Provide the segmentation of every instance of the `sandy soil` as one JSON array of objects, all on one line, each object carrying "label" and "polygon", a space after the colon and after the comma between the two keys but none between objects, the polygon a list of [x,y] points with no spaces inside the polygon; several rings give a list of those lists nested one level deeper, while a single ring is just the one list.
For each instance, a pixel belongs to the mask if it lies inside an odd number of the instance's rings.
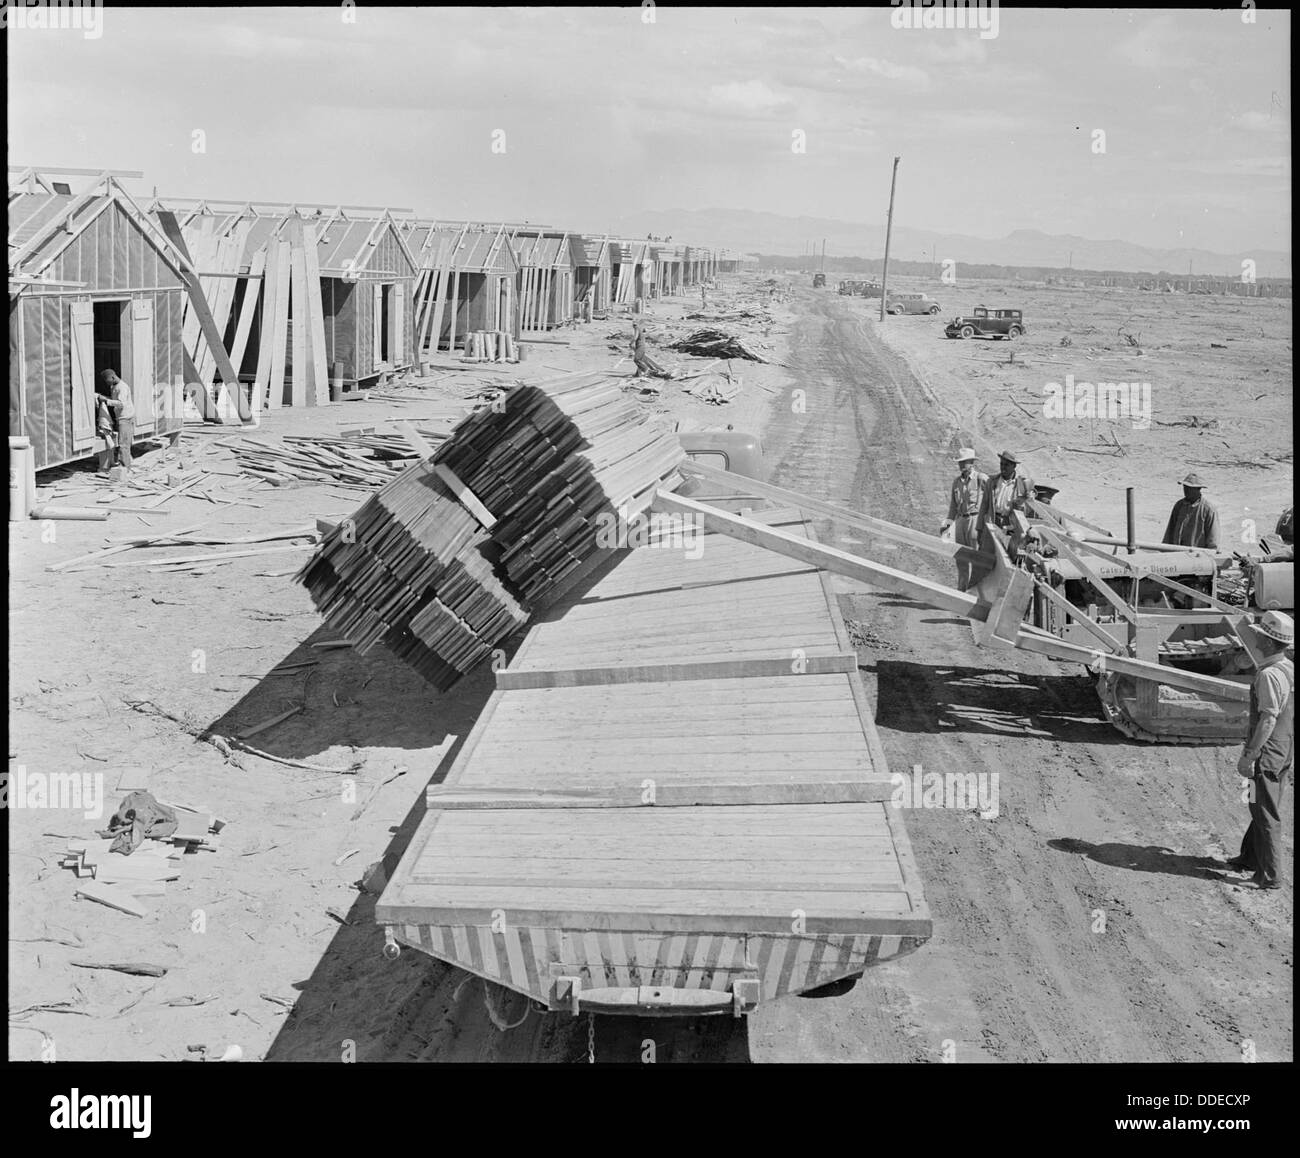
[{"label": "sandy soil", "polygon": [[[586,1024],[527,1011],[525,1003],[413,952],[386,962],[370,896],[356,884],[372,862],[395,863],[419,820],[423,787],[454,755],[490,692],[490,673],[478,673],[442,696],[387,657],[311,647],[328,637],[304,592],[283,575],[306,551],[239,560],[206,574],[163,575],[132,567],[51,574],[42,569],[142,525],[118,514],[107,524],[61,523],[48,543],[37,523],[11,525],[10,768],[103,773],[110,791],[126,767],[147,768],[156,794],[209,807],[229,820],[220,851],[187,856],[183,876],[142,920],[73,899],[73,878],[56,864],[66,838],[100,826],[74,810],[10,812],[10,1010],[69,1003],[22,1014],[10,1035],[10,1057],[37,1058],[47,1037],[63,1059],[181,1059],[238,1045],[248,1060],[586,1060]],[[998,820],[934,809],[907,816],[937,934],[919,953],[869,973],[847,994],[764,1006],[748,1025],[727,1019],[674,1023],[599,1019],[594,1043],[600,1060],[637,1060],[649,1037],[659,1060],[926,1060],[1237,1060],[1249,1040],[1262,1060],[1291,1058],[1291,886],[1274,895],[1249,894],[1215,872],[1207,859],[1234,850],[1245,822],[1229,750],[1152,748],[1128,743],[1102,723],[1088,679],[1033,656],[979,651],[962,621],[843,583],[845,609],[879,642],[859,649],[891,766],[997,772],[1002,800]],[[799,287],[766,336],[783,368],[745,365],[743,397],[723,408],[695,402],[670,383],[654,407],[686,424],[763,429],[773,480],[926,529],[941,518],[953,445],[1035,444],[1028,431],[1010,429],[971,401],[989,392],[989,367],[958,360],[1005,358],[1007,345],[933,342],[928,318],[891,319],[885,330],[921,372],[919,380],[862,319],[867,306]],[[428,401],[368,401],[274,415],[262,430],[299,433],[453,414],[482,382],[585,366],[615,366],[626,353],[627,320],[609,320],[563,334],[569,345],[530,345],[523,368],[449,373],[399,391]],[[247,492],[260,507],[224,507],[181,496],[150,522],[248,534],[350,511],[357,493],[314,485]],[[1099,468],[1129,469],[1142,453],[1140,480],[1174,475],[1190,451],[1186,427],[1155,427],[1148,442],[1120,436],[1130,456],[1083,456],[1051,473],[1075,508]],[[257,738],[265,751],[355,773],[319,773],[243,755],[237,767],[168,719],[132,711],[123,700],[147,700],[196,726],[230,732],[305,701],[305,710]],[[1212,468],[1225,488],[1291,477],[1280,408],[1204,459],[1286,450],[1285,466]],[[162,980],[76,969],[72,960],[150,961],[170,970]],[[232,471],[216,432],[186,437],[186,462]],[[1289,389],[1289,333],[1249,355]],[[686,303],[656,303],[651,334],[685,329]],[[892,564],[944,579],[931,559],[903,549],[883,557]],[[311,679],[266,674],[289,659],[319,659]],[[1041,322],[1021,348],[1060,353],[1057,334]],[[825,539],[862,551],[869,545],[826,527]],[[1229,415],[1199,396],[1182,413]],[[227,497],[240,496],[239,481],[221,478]],[[1289,327],[1289,311],[1260,328]],[[1094,325],[1099,305],[1077,302]]]}]

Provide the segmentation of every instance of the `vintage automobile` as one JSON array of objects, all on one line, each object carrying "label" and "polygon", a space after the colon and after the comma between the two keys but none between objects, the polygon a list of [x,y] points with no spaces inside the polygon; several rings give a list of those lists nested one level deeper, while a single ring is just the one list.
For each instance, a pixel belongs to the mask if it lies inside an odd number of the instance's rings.
[{"label": "vintage automobile", "polygon": [[814,274],[812,284],[814,289],[826,286],[826,278],[824,273],[819,272]]},{"label": "vintage automobile", "polygon": [[885,310],[892,315],[915,314],[937,315],[941,308],[939,303],[924,293],[900,292],[890,292]]},{"label": "vintage automobile", "polygon": [[958,316],[945,326],[945,337],[966,339],[976,337],[1004,338],[1010,340],[1023,335],[1026,331],[1020,309],[999,309],[991,311],[985,307],[981,306],[976,308],[971,316]]}]

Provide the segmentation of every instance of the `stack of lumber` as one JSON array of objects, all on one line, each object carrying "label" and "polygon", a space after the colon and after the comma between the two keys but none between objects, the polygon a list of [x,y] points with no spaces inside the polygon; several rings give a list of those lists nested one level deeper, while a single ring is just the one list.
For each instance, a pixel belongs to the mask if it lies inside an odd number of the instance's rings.
[{"label": "stack of lumber", "polygon": [[498,580],[483,553],[489,539],[475,518],[461,505],[430,462],[421,462],[404,471],[326,535],[318,551],[298,576],[329,625],[364,653],[380,641],[440,689],[448,687],[491,651],[492,646],[526,621],[526,614]]},{"label": "stack of lumber", "polygon": [[693,332],[669,346],[669,349],[699,356],[718,358],[742,358],[758,362],[766,362],[767,360],[751,350],[737,337],[720,330],[704,328]]},{"label": "stack of lumber", "polygon": [[471,331],[465,335],[465,352],[460,360],[468,362],[519,362],[518,351],[513,335],[503,331]]},{"label": "stack of lumber", "polygon": [[622,508],[637,508],[667,479],[674,485],[683,455],[677,440],[650,422],[615,382],[598,373],[582,373],[545,383],[511,387],[496,406],[469,414],[429,460],[410,467],[330,532],[299,577],[332,628],[363,651],[381,641],[439,688],[449,687],[527,620],[533,608],[601,548],[600,530]]}]

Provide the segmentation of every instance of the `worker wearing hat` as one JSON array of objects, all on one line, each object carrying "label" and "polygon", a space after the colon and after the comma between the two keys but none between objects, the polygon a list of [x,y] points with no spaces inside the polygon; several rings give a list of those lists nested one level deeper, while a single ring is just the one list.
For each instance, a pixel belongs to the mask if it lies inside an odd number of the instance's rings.
[{"label": "worker wearing hat", "polygon": [[986,479],[980,514],[982,522],[991,522],[1004,529],[1009,526],[1012,510],[1026,511],[1028,502],[1034,497],[1035,485],[1030,477],[1019,470],[1019,458],[1014,451],[1005,450],[999,454],[999,474]]},{"label": "worker wearing hat", "polygon": [[1281,888],[1280,871],[1282,852],[1281,808],[1286,783],[1294,771],[1293,720],[1295,674],[1293,654],[1295,638],[1293,618],[1278,611],[1268,611],[1248,630],[1254,632],[1261,658],[1251,689],[1248,737],[1237,765],[1238,773],[1251,781],[1249,809],[1251,821],[1243,840],[1239,856],[1227,862],[1230,868],[1253,874],[1253,882],[1261,889]]},{"label": "worker wearing hat", "polygon": [[[954,534],[957,545],[978,549],[979,541],[979,528],[978,517],[987,476],[974,467],[976,455],[972,448],[964,447],[959,450],[955,460],[959,471],[950,488],[950,500],[947,516],[940,529],[941,537],[951,528],[955,528]],[[958,586],[963,592],[971,586],[972,570],[971,563],[963,557],[957,557],[956,562]]]},{"label": "worker wearing hat", "polygon": [[1219,519],[1217,511],[1201,494],[1206,484],[1196,472],[1189,472],[1179,480],[1184,492],[1184,497],[1176,502],[1172,509],[1162,541],[1167,544],[1219,550]]}]

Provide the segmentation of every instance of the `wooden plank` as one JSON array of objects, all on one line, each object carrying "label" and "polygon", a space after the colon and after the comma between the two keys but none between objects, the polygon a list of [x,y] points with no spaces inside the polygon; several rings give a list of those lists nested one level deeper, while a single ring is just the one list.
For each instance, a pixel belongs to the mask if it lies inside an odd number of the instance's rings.
[{"label": "wooden plank", "polygon": [[[230,354],[232,367],[238,372],[242,365],[259,299],[264,296],[263,291],[266,257],[266,251],[263,247],[254,254],[250,264],[249,276],[245,281],[245,289]],[[255,409],[260,409],[260,403],[254,402]]]},{"label": "wooden plank", "polygon": [[1134,611],[1072,546],[1073,541],[1066,536],[1046,526],[1040,526],[1039,531],[1055,546],[1062,557],[1073,563],[1119,614],[1131,624],[1136,625],[1136,615]]},{"label": "wooden plank", "polygon": [[169,211],[159,211],[158,220],[164,231],[185,259],[181,269],[182,278],[186,285],[191,306],[198,320],[203,337],[216,361],[216,367],[220,380],[225,383],[238,383],[238,378],[225,349],[223,337],[216,327],[198,277],[190,263],[183,236],[173,214]]},{"label": "wooden plank", "polygon": [[326,405],[330,402],[329,370],[326,347],[317,235],[314,226],[308,224],[303,226],[303,236],[306,288],[307,318],[307,344],[310,354],[312,378],[306,387],[314,405]]},{"label": "wooden plank", "polygon": [[[444,482],[457,498],[475,518],[484,529],[490,530],[496,523],[496,519],[465,484],[445,464],[439,463],[434,465],[434,472]],[[433,452],[431,447],[427,456],[431,459]]]},{"label": "wooden plank", "polygon": [[272,358],[269,373],[268,409],[279,410],[285,401],[286,389],[285,375],[288,340],[288,322],[291,290],[291,271],[292,267],[291,248],[288,241],[273,242],[278,250],[276,277],[278,289],[275,305],[275,313],[272,323]]},{"label": "wooden plank", "polygon": [[947,558],[969,557],[972,561],[992,563],[992,559],[979,552],[919,531],[862,514],[844,507],[688,459],[679,469],[684,474],[722,485],[732,486],[744,492],[754,493],[807,512],[813,512],[832,519],[839,523],[869,532],[891,541],[901,542]]},{"label": "wooden plank", "polygon": [[[827,569],[922,601],[927,604],[977,620],[988,618],[989,604],[945,586],[932,583],[852,555],[800,539],[775,528],[770,529],[660,490],[656,494],[653,508],[681,513],[698,513],[707,528],[711,526],[784,555],[820,565]],[[1105,657],[1107,669],[1235,702],[1249,700],[1249,689],[1235,683],[1126,657]],[[1100,654],[1057,639],[1045,633],[1022,625],[1015,640],[1018,647],[1058,659],[1094,664]],[[1054,533],[1044,526],[1040,528],[1050,537]]]},{"label": "wooden plank", "polygon": [[1112,653],[1123,654],[1126,648],[1080,609],[1073,606],[1048,583],[1035,577],[1034,581],[1036,590],[1055,606],[1066,614],[1069,620],[1074,621],[1094,636]]},{"label": "wooden plank", "polygon": [[145,917],[149,911],[135,899],[127,889],[114,885],[100,883],[90,880],[82,880],[76,886],[75,895],[88,899],[137,917]]},{"label": "wooden plank", "polygon": [[[682,664],[624,665],[553,670],[525,670],[501,669],[496,674],[496,687],[501,690],[554,687],[573,687],[638,682],[741,678],[792,674],[792,661],[789,655],[768,658],[752,658],[729,661],[703,661]],[[809,656],[803,661],[805,674],[820,674],[857,670],[856,653],[835,653],[829,655]]]},{"label": "wooden plank", "polygon": [[644,799],[646,790],[640,784],[608,785],[586,790],[558,788],[552,791],[524,789],[469,789],[432,784],[426,791],[427,809],[498,809],[581,808],[692,807],[702,805],[777,805],[875,802],[889,799],[889,790],[882,795],[880,785],[860,778],[811,783],[741,784],[729,782],[657,785],[652,804]]},{"label": "wooden plank", "polygon": [[[309,307],[307,301],[307,283],[302,234],[300,229],[292,238],[290,258],[291,266],[291,319],[292,352],[290,404],[296,408],[308,405],[308,345]],[[311,399],[314,405],[314,392]]]},{"label": "wooden plank", "polygon": [[971,596],[953,589],[796,536],[779,528],[769,528],[721,510],[661,490],[656,493],[652,510],[698,517],[704,527],[715,529],[746,542],[813,566],[820,566],[863,582],[918,599],[932,606],[970,617],[983,619],[989,607]]},{"label": "wooden plank", "polygon": [[251,409],[254,416],[259,416],[264,407],[270,409],[269,389],[273,359],[275,328],[275,317],[278,311],[277,299],[280,292],[279,277],[279,247],[273,240],[260,252],[264,273],[262,284],[259,333],[259,347],[255,381],[252,393]]},{"label": "wooden plank", "polygon": [[[493,887],[407,885],[401,890],[401,901],[377,904],[374,917],[379,924],[415,923],[491,927],[494,912],[508,911],[513,924],[520,927],[684,933],[691,931],[790,934],[792,911],[804,912],[804,934],[851,933],[866,935],[931,936],[930,918],[915,916],[906,891],[768,890],[752,893],[729,890],[536,889],[517,897]],[[538,893],[544,893],[546,908],[537,905]]]}]

